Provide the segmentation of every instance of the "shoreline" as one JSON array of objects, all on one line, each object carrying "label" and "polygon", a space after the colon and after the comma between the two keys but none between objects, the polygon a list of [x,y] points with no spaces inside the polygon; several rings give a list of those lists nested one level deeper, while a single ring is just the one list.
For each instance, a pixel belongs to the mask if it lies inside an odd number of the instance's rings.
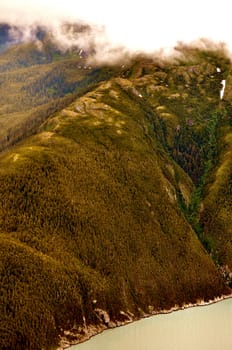
[{"label": "shoreline", "polygon": [[[104,324],[93,326],[95,325],[86,326],[85,330],[85,334],[81,336],[81,333],[75,334],[71,332],[67,332],[67,337],[61,337],[60,345],[56,350],[63,350],[70,349],[74,346],[80,344],[89,340],[93,337],[104,332],[105,330],[112,329],[120,327],[125,326],[134,322],[157,315],[168,314],[178,311],[184,310],[195,307],[203,307],[207,306],[232,298],[232,293],[227,295],[223,295],[220,297],[216,297],[213,299],[208,301],[200,300],[195,303],[183,304],[182,306],[176,305],[171,308],[158,311],[153,311],[150,313],[140,317],[136,318],[132,318],[122,322],[118,321],[114,322],[109,322],[109,325]],[[79,338],[79,339],[68,340],[68,336]]]}]

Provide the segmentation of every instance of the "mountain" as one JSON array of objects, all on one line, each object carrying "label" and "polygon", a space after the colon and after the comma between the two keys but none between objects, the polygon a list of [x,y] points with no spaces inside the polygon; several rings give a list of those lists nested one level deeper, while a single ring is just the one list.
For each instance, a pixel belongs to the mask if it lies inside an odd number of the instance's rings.
[{"label": "mountain", "polygon": [[[60,344],[76,342],[90,333],[178,305],[211,299],[230,293],[232,264],[230,219],[231,215],[231,95],[231,63],[221,50],[201,50],[182,46],[178,59],[162,60],[138,56],[129,63],[112,67],[89,65],[88,57],[82,57],[78,48],[65,52],[59,51],[46,34],[39,42],[15,44],[0,55],[0,86],[2,102],[0,112],[1,134],[0,175],[0,289],[0,346],[1,350],[54,349]],[[221,80],[227,81],[224,99],[220,100]]]}]

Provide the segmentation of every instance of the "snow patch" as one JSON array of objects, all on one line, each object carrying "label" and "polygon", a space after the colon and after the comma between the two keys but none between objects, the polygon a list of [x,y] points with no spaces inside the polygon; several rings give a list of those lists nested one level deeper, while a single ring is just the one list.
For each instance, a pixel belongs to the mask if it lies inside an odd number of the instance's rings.
[{"label": "snow patch", "polygon": [[222,89],[220,91],[220,99],[222,99],[224,95],[225,88],[226,84],[226,80],[225,79],[221,81],[222,87]]}]

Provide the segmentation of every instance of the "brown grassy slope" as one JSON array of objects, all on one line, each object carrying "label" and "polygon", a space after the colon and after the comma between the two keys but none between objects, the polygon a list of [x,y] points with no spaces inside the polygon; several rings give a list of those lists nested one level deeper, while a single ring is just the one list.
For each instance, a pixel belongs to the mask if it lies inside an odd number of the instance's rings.
[{"label": "brown grassy slope", "polygon": [[188,194],[193,186],[190,179],[170,158],[156,135],[152,119],[146,100],[128,90],[129,80],[119,78],[102,84],[93,91],[85,95],[51,118],[36,136],[32,137],[0,157],[0,213],[1,279],[0,348],[5,350],[12,349],[49,349],[62,329],[83,328],[85,321],[90,324],[101,322],[96,314],[95,308],[106,309],[112,320],[123,319],[121,311],[129,311],[137,315],[152,309],[167,308],[177,303],[194,302],[199,298],[207,299],[229,292],[220,279],[213,263],[179,210],[176,194],[181,184]]}]

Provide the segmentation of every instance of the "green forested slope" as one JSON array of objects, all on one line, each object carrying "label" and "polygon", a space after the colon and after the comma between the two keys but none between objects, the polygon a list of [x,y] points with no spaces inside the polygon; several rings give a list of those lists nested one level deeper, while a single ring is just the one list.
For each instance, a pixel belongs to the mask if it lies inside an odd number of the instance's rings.
[{"label": "green forested slope", "polygon": [[[145,313],[203,299],[207,300],[230,292],[198,236],[209,250],[214,248],[210,240],[204,241],[203,229],[199,220],[200,202],[206,194],[206,176],[213,166],[209,162],[209,129],[215,131],[212,126],[212,117],[221,113],[219,102],[220,81],[228,74],[228,61],[218,53],[203,53],[193,50],[183,62],[162,63],[140,58],[122,69],[118,76],[103,82],[81,97],[77,98],[42,124],[35,135],[26,138],[0,156],[0,299],[0,348],[4,350],[15,349],[51,349],[57,345],[60,335],[71,329],[83,336],[87,325],[109,325],[109,320],[103,317],[102,309],[107,312],[111,321],[124,321],[133,315],[138,318]],[[198,202],[194,205],[194,194],[200,187]],[[221,72],[216,70],[220,63]]]},{"label": "green forested slope", "polygon": [[221,108],[223,113],[223,117],[220,121],[217,132],[217,156],[211,173],[207,180],[207,185],[205,189],[205,197],[203,203],[203,209],[201,215],[201,220],[204,226],[204,235],[210,240],[212,248],[211,253],[215,260],[221,267],[225,276],[232,287],[231,271],[232,269],[232,230],[231,226],[232,210],[232,125],[231,105],[232,101],[231,88],[231,72],[226,81],[226,87],[224,99]]}]

